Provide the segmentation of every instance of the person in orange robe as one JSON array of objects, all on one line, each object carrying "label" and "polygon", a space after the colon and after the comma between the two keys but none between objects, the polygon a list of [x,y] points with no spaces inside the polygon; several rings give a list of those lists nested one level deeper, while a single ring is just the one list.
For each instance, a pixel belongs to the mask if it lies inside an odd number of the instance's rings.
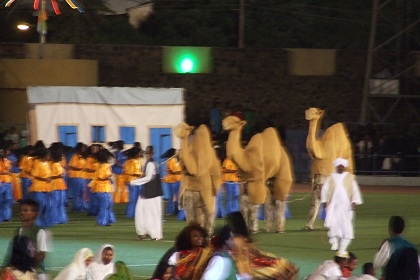
[{"label": "person in orange robe", "polygon": [[51,171],[49,161],[49,153],[48,149],[44,148],[38,148],[34,154],[34,163],[33,167],[31,171],[31,176],[32,184],[29,189],[29,196],[36,201],[39,205],[39,209],[35,224],[41,227],[48,227],[53,225],[53,222],[51,218],[52,206],[51,202],[49,199],[50,194],[52,190],[50,182],[51,180]]},{"label": "person in orange robe", "polygon": [[181,173],[182,169],[180,164],[178,155],[175,149],[171,149],[171,151],[168,155],[169,159],[168,158],[166,170],[168,174],[163,178],[163,182],[167,183],[169,187],[169,199],[167,204],[166,215],[176,215],[178,211],[178,205],[179,193],[181,181]]},{"label": "person in orange robe", "polygon": [[135,214],[135,209],[139,194],[140,190],[140,186],[132,185],[129,182],[132,180],[140,178],[143,174],[141,169],[142,163],[142,155],[143,151],[140,148],[134,147],[126,151],[127,160],[124,165],[123,169],[123,173],[125,176],[125,183],[127,184],[129,191],[129,201],[126,210],[126,214],[127,218],[134,218]]},{"label": "person in orange robe", "polygon": [[78,142],[74,149],[74,153],[69,162],[68,165],[69,198],[73,198],[73,201],[71,210],[74,212],[81,212],[85,211],[87,207],[86,207],[84,198],[85,190],[85,181],[83,171],[86,161],[83,155],[87,147],[84,143]]},{"label": "person in orange robe", "polygon": [[116,222],[114,211],[113,213],[112,189],[111,178],[112,174],[111,167],[109,161],[112,155],[107,149],[103,149],[97,153],[97,157],[98,163],[96,170],[94,179],[91,182],[92,191],[96,197],[98,213],[97,214],[97,225],[108,226]]},{"label": "person in orange robe", "polygon": [[12,193],[12,187],[11,164],[6,155],[4,150],[0,150],[0,222],[4,221],[8,221],[11,219],[12,213],[13,198]]},{"label": "person in orange robe", "polygon": [[30,178],[31,170],[33,166],[33,159],[34,147],[31,145],[27,145],[23,150],[23,154],[24,154],[19,163],[19,167],[21,171],[20,175],[21,179],[22,187],[22,195],[24,199],[28,198],[28,192],[29,188],[32,183]]},{"label": "person in orange robe", "polygon": [[112,143],[116,150],[114,154],[115,158],[115,162],[112,166],[112,173],[115,174],[115,186],[114,199],[114,203],[127,203],[129,200],[129,196],[125,180],[125,177],[123,173],[123,167],[127,159],[126,155],[123,151],[124,147],[124,141],[120,140]]},{"label": "person in orange robe", "polygon": [[88,204],[87,202],[88,216],[96,216],[97,212],[95,197],[92,192],[92,190],[89,184],[94,178],[96,169],[98,163],[96,158],[96,154],[103,148],[100,144],[93,144],[88,147],[85,153],[86,163],[84,169],[83,168],[86,188],[87,198]]},{"label": "person in orange robe", "polygon": [[14,201],[19,201],[23,198],[22,191],[22,186],[20,176],[20,170],[18,166],[18,159],[16,155],[17,144],[13,144],[7,148],[6,151],[6,155],[11,165],[11,174],[12,194]]},{"label": "person in orange robe", "polygon": [[64,178],[65,171],[62,163],[63,154],[61,150],[51,150],[51,174],[52,204],[52,214],[55,224],[60,224],[67,223],[68,220],[67,215],[65,208],[66,198],[66,193],[67,187]]}]

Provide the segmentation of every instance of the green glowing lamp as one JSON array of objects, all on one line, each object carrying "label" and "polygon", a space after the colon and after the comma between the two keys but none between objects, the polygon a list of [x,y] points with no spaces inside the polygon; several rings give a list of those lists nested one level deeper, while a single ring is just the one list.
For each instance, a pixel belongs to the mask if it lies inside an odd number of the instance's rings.
[{"label": "green glowing lamp", "polygon": [[211,48],[207,47],[163,47],[163,59],[162,64],[163,68],[163,72],[168,73],[194,74],[199,73],[210,73],[212,70],[212,65]]}]

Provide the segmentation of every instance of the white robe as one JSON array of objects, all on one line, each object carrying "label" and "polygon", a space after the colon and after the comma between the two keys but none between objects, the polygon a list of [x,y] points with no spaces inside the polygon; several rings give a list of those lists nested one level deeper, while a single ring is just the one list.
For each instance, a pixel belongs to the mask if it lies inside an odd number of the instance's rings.
[{"label": "white robe", "polygon": [[[162,227],[162,197],[160,196],[148,199],[139,196],[135,209],[135,223],[136,233],[139,235],[144,235],[148,234],[153,239],[158,239],[158,240],[163,238]],[[130,181],[130,185],[143,185],[151,181],[158,172],[158,168],[156,162],[148,162],[146,166],[145,172],[145,176],[141,178]]]},{"label": "white robe", "polygon": [[338,280],[342,277],[342,273],[340,268],[338,264],[332,260],[327,260],[322,263],[311,275],[306,278],[308,280]]},{"label": "white robe", "polygon": [[[115,273],[114,263],[115,257],[115,247],[109,244],[103,244],[96,254],[94,260],[88,267],[86,271],[86,279],[89,280],[104,280],[106,276]],[[114,255],[112,261],[108,264],[104,264],[102,260],[102,252],[106,247],[110,247],[114,250]]]},{"label": "white robe", "polygon": [[343,239],[354,239],[353,220],[354,211],[352,209],[352,202],[357,205],[362,204],[362,196],[357,182],[353,179],[352,186],[352,197],[350,198],[343,184],[343,181],[348,172],[339,173],[333,172],[326,180],[321,191],[321,203],[325,203],[328,201],[328,197],[331,181],[334,180],[335,186],[332,196],[326,211],[326,217],[324,225],[329,229],[328,234],[329,237],[337,237]]},{"label": "white robe", "polygon": [[85,264],[86,259],[90,257],[94,257],[92,251],[88,248],[83,248],[79,250],[78,250],[75,255],[73,261],[62,270],[60,272],[54,279],[55,280],[85,280],[86,278],[86,272],[87,268]]}]

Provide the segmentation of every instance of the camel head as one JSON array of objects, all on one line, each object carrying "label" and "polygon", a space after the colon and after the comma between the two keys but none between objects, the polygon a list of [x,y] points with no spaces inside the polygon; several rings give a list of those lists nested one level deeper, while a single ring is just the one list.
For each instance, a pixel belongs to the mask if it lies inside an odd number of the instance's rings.
[{"label": "camel head", "polygon": [[174,132],[176,136],[182,139],[184,139],[188,137],[193,129],[194,129],[194,127],[187,124],[188,123],[183,122],[179,124],[174,128]]},{"label": "camel head", "polygon": [[223,118],[222,125],[224,130],[229,131],[234,130],[238,130],[245,126],[247,122],[235,116],[229,116],[224,119]]},{"label": "camel head", "polygon": [[321,118],[324,114],[324,110],[322,110],[319,108],[310,108],[305,111],[305,116],[306,120],[310,121],[311,120],[317,120]]}]

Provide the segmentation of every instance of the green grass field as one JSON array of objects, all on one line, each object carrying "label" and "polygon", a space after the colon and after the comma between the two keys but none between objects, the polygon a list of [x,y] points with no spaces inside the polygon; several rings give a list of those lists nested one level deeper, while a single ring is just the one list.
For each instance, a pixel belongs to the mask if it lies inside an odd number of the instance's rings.
[{"label": "green grass field", "polygon": [[[94,217],[87,217],[85,213],[70,213],[70,223],[63,225],[58,225],[50,229],[54,236],[52,252],[48,254],[46,264],[51,275],[55,276],[59,270],[71,261],[76,251],[83,247],[88,247],[95,251],[104,243],[113,244],[116,248],[116,260],[122,260],[128,264],[135,279],[147,279],[151,274],[156,263],[163,254],[173,243],[174,238],[186,222],[176,220],[172,216],[164,218],[164,239],[159,241],[135,241],[134,221],[124,218],[125,205],[117,205],[115,209],[117,217],[117,223],[110,227],[96,227]],[[358,207],[355,222],[355,238],[348,249],[359,257],[359,266],[355,271],[359,275],[362,263],[372,261],[374,254],[387,234],[387,226],[388,218],[392,215],[401,215],[406,219],[407,227],[404,235],[420,249],[420,194],[375,194],[369,193],[364,195],[364,204]],[[324,260],[332,258],[334,252],[330,252],[326,232],[323,228],[323,221],[318,220],[315,225],[320,229],[309,232],[303,231],[309,206],[309,195],[302,200],[295,200],[301,198],[305,194],[291,194],[289,207],[292,217],[286,222],[286,233],[280,234],[262,232],[254,235],[253,238],[260,248],[290,260],[300,267],[299,280],[313,270]],[[0,224],[0,253],[4,254],[14,229],[20,225],[18,213],[18,205],[15,203],[13,221]],[[224,223],[223,219],[216,219],[216,226]],[[260,222],[260,229],[263,229],[263,222]]]}]

